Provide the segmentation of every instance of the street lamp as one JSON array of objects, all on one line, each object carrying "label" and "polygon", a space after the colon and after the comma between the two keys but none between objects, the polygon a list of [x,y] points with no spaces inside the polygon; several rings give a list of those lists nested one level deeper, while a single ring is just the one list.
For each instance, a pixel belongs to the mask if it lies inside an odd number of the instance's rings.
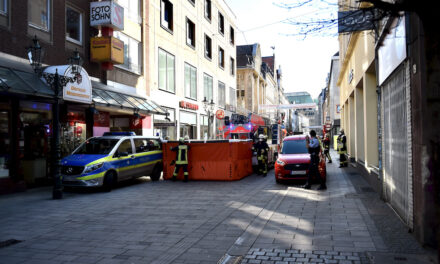
[{"label": "street lamp", "polygon": [[203,103],[205,112],[208,114],[208,139],[210,138],[211,126],[211,116],[213,113],[215,105],[212,98],[210,102],[209,102],[205,96],[204,99],[202,102]]},{"label": "street lamp", "polygon": [[76,82],[82,76],[80,75],[82,68],[82,60],[77,49],[74,53],[73,56],[68,59],[73,77],[63,76],[65,75],[59,75],[57,69],[55,73],[41,73],[42,48],[39,43],[36,35],[33,40],[33,45],[27,48],[30,62],[35,72],[42,76],[54,91],[53,121],[52,156],[52,175],[54,179],[54,186],[52,195],[53,199],[62,199],[63,195],[62,189],[61,170],[60,164],[61,156],[59,133],[60,128],[59,113],[59,99],[58,97],[60,92],[69,82],[72,83]]}]

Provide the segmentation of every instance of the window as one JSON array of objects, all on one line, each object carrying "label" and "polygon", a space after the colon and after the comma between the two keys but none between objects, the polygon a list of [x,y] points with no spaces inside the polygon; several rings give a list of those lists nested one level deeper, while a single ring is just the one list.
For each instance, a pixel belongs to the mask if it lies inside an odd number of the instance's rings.
[{"label": "window", "polygon": [[231,56],[230,58],[230,73],[233,77],[235,74],[235,61]]},{"label": "window", "polygon": [[211,4],[211,0],[205,0],[205,9],[204,7],[205,18],[209,20],[210,22],[211,20],[211,16],[212,18],[211,12],[212,14],[211,9],[212,11]]},{"label": "window", "polygon": [[142,22],[140,10],[140,0],[124,0],[122,1],[118,1],[118,4],[122,6],[124,9],[124,16],[135,22],[140,24]]},{"label": "window", "polygon": [[206,74],[204,74],[204,97],[206,97],[206,100],[210,102],[213,97],[213,78],[210,76]]},{"label": "window", "polygon": [[161,148],[161,147],[158,140],[154,139],[144,139],[140,138],[136,139],[137,138],[133,139],[136,151],[136,153],[140,153],[158,150],[162,149]]},{"label": "window", "polygon": [[49,31],[50,11],[50,0],[29,0],[28,3],[28,14],[29,24],[40,29],[47,31]]},{"label": "window", "polygon": [[212,42],[211,38],[209,38],[205,33],[205,57],[209,59],[212,59]]},{"label": "window", "polygon": [[230,87],[229,96],[229,104],[234,107],[236,106],[236,90],[234,88]]},{"label": "window", "polygon": [[233,27],[231,25],[230,28],[230,44],[233,45],[235,44],[235,32]]},{"label": "window", "polygon": [[131,140],[129,139],[125,140],[119,145],[119,146],[116,152],[118,154],[125,152],[129,154],[131,154],[133,153],[132,148]]},{"label": "window", "polygon": [[190,46],[194,48],[195,48],[195,43],[196,45],[195,38],[195,25],[192,21],[187,18],[186,21],[186,43]]},{"label": "window", "polygon": [[223,69],[224,69],[225,64],[224,55],[224,51],[220,46],[219,48],[218,55],[218,59],[219,67]]},{"label": "window", "polygon": [[224,22],[224,17],[219,11],[218,16],[218,20],[219,26],[218,24],[219,30],[219,31],[223,36],[224,34],[224,29],[225,31]]},{"label": "window", "polygon": [[140,73],[141,71],[141,47],[140,42],[119,31],[115,31],[114,36],[124,42],[124,63],[117,66],[127,70],[132,71],[136,73]]},{"label": "window", "polygon": [[175,91],[175,57],[171,54],[161,49],[159,49],[159,89],[167,91],[174,93]]},{"label": "window", "polygon": [[197,100],[197,69],[189,64],[185,63],[185,90],[185,97],[191,98]]},{"label": "window", "polygon": [[7,7],[8,0],[0,0],[0,14],[7,14],[8,12],[8,5]]},{"label": "window", "polygon": [[173,30],[173,6],[171,2],[167,0],[161,0],[161,26],[167,30],[172,32]]},{"label": "window", "polygon": [[225,84],[219,81],[218,84],[218,105],[223,108],[225,108],[226,98]]},{"label": "window", "polygon": [[79,44],[82,44],[82,13],[79,12],[69,7],[66,7],[66,38],[67,40],[75,42]]}]

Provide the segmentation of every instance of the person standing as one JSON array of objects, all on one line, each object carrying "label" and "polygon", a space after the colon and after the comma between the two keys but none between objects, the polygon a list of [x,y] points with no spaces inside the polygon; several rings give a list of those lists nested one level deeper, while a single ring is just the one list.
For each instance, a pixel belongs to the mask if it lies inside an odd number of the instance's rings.
[{"label": "person standing", "polygon": [[330,148],[330,139],[329,134],[326,134],[323,141],[324,151],[325,156],[329,159],[328,163],[332,163],[332,161],[331,156],[329,152]]},{"label": "person standing", "polygon": [[346,137],[344,133],[344,129],[341,129],[340,134],[337,139],[338,144],[337,149],[338,147],[338,152],[340,156],[340,166],[338,167],[346,167],[348,166],[348,162],[345,155],[347,153],[346,142]]},{"label": "person standing", "polygon": [[269,149],[268,145],[265,141],[265,137],[263,134],[259,134],[259,139],[257,143],[253,145],[252,150],[253,152],[257,151],[258,169],[258,173],[259,175],[263,174],[263,176],[267,176],[267,157]]},{"label": "person standing", "polygon": [[320,145],[319,141],[316,136],[316,132],[312,129],[310,132],[310,139],[307,135],[306,140],[306,145],[310,154],[311,157],[308,177],[307,182],[303,187],[305,189],[310,189],[311,187],[312,181],[314,176],[319,180],[320,186],[317,190],[323,190],[327,189],[325,181],[321,176],[318,169],[320,156],[319,158],[321,148]]},{"label": "person standing", "polygon": [[184,138],[180,138],[179,141],[179,145],[173,148],[171,147],[170,149],[177,152],[177,156],[176,159],[174,172],[172,177],[172,181],[176,181],[177,176],[180,171],[180,168],[182,168],[184,172],[184,182],[188,182],[188,152],[190,148],[190,146],[186,144]]}]

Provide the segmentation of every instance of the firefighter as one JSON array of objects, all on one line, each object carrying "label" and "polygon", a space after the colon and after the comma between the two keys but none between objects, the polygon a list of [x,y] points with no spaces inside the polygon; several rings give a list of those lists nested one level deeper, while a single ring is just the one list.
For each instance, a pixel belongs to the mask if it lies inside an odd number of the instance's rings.
[{"label": "firefighter", "polygon": [[321,148],[320,143],[317,137],[316,138],[316,133],[313,129],[310,132],[310,139],[307,135],[306,140],[306,145],[310,154],[311,159],[310,161],[310,165],[307,183],[302,187],[305,189],[310,189],[311,187],[312,181],[314,176],[319,180],[320,186],[317,190],[325,190],[327,187],[324,179],[322,179],[318,169],[319,164],[320,156],[319,158]]},{"label": "firefighter", "polygon": [[179,141],[179,145],[173,148],[169,148],[173,151],[177,151],[177,155],[175,164],[176,164],[172,178],[172,181],[176,181],[177,176],[180,170],[180,168],[182,168],[184,172],[184,182],[188,182],[188,152],[190,148],[190,146],[186,144],[185,143],[185,139],[180,137]]},{"label": "firefighter", "polygon": [[263,174],[263,176],[267,176],[267,163],[268,159],[267,157],[269,149],[269,148],[265,140],[265,136],[261,133],[259,136],[259,141],[252,147],[252,151],[255,152],[256,150],[257,154],[258,166],[258,173],[259,175]]},{"label": "firefighter", "polygon": [[347,153],[346,142],[346,137],[344,133],[344,129],[341,129],[340,134],[337,139],[337,146],[338,152],[340,156],[340,168],[343,167],[347,167],[348,165],[348,163],[345,154]]},{"label": "firefighter", "polygon": [[332,163],[332,160],[329,152],[330,148],[330,139],[329,134],[326,134],[324,140],[323,139],[324,153],[325,155],[328,159],[329,160],[328,163]]}]

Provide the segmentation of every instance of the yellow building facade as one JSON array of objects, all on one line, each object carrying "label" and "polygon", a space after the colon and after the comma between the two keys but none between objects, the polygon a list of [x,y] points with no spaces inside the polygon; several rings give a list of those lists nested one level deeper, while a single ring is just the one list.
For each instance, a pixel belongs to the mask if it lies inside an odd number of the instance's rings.
[{"label": "yellow building facade", "polygon": [[340,51],[340,72],[337,84],[340,88],[340,103],[342,107],[341,118],[341,124],[347,137],[347,151],[350,159],[365,167],[368,172],[378,174],[379,161],[378,140],[378,103],[376,89],[375,43],[373,31],[363,31],[348,34],[346,33],[339,35]]}]

